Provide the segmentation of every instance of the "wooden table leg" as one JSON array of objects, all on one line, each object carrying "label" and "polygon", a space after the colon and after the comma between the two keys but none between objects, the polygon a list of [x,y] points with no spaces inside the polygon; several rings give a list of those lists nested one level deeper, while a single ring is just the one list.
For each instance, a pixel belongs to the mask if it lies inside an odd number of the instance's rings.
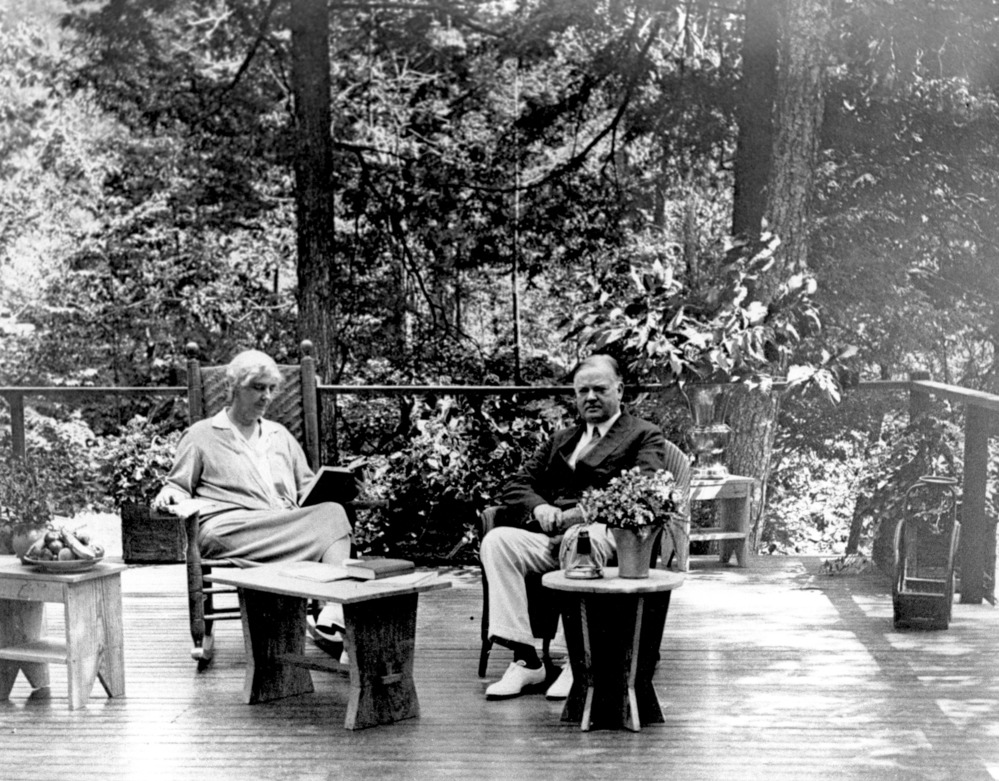
[{"label": "wooden table leg", "polygon": [[358,729],[419,717],[419,706],[413,674],[418,594],[404,594],[361,603],[344,605],[345,629],[345,645],[350,661],[350,692],[344,727]]},{"label": "wooden table leg", "polygon": [[571,594],[563,596],[563,623],[574,681],[562,715],[562,721],[579,723],[583,732],[594,728],[626,728],[637,732],[642,725],[664,722],[663,714],[652,682],[671,592],[659,594],[632,595]]},{"label": "wooden table leg", "polygon": [[102,647],[97,670],[97,675],[108,697],[125,697],[125,672],[121,588],[120,574],[100,579],[98,588],[97,601],[98,621],[102,631]]},{"label": "wooden table leg", "polygon": [[738,566],[744,567],[748,566],[749,544],[750,495],[723,499],[719,503],[719,510],[721,526],[724,530],[742,532],[745,536],[737,540],[722,540],[720,547],[720,563],[727,563],[734,552]]},{"label": "wooden table leg", "polygon": [[75,709],[85,707],[96,679],[101,654],[103,629],[98,616],[98,581],[92,580],[68,585],[64,607],[69,707]]},{"label": "wooden table leg", "polygon": [[[45,603],[0,599],[0,647],[23,645],[41,639]],[[47,663],[6,660],[0,660],[0,700],[8,700],[19,671],[23,671],[34,691],[31,696],[36,699],[46,697],[49,691],[49,672]]]},{"label": "wooden table leg", "polygon": [[306,598],[290,596],[241,588],[239,594],[247,662],[244,690],[245,702],[252,704],[314,691],[311,675],[308,670],[283,660],[284,655],[303,656],[306,633]]}]

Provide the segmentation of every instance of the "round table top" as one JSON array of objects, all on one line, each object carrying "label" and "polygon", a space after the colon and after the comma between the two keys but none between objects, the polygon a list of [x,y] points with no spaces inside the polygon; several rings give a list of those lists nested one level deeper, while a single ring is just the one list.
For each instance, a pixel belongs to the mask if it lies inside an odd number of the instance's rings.
[{"label": "round table top", "polygon": [[669,591],[680,587],[685,579],[685,574],[657,569],[650,569],[648,578],[619,578],[617,567],[607,567],[603,569],[604,577],[596,579],[574,579],[566,578],[564,572],[560,570],[547,573],[542,577],[542,583],[545,587],[562,591],[605,594],[630,594],[653,593]]}]

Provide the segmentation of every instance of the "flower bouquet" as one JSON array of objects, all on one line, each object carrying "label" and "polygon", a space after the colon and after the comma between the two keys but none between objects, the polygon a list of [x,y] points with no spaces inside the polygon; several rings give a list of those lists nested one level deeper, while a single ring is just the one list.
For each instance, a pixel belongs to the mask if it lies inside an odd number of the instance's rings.
[{"label": "flower bouquet", "polygon": [[601,522],[612,528],[630,529],[644,535],[648,534],[671,520],[681,517],[682,497],[677,489],[674,477],[668,470],[661,469],[653,473],[642,472],[639,467],[634,467],[613,478],[604,488],[592,488],[585,490],[579,502],[588,522]]},{"label": "flower bouquet", "polygon": [[616,543],[620,577],[647,577],[654,542],[662,528],[666,527],[675,545],[675,535],[671,521],[683,519],[683,497],[677,489],[675,478],[668,470],[658,470],[653,473],[643,473],[639,467],[634,467],[611,479],[605,487],[586,489],[579,502],[588,523],[601,522],[610,528]]}]

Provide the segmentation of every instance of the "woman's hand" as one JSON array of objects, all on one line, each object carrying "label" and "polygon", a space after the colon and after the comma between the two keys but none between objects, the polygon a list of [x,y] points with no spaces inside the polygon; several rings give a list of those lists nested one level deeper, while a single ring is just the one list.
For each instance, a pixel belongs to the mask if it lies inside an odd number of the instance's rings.
[{"label": "woman's hand", "polygon": [[187,497],[179,494],[176,490],[172,490],[168,487],[164,487],[154,498],[150,504],[151,509],[157,512],[175,514],[175,509],[178,502]]}]

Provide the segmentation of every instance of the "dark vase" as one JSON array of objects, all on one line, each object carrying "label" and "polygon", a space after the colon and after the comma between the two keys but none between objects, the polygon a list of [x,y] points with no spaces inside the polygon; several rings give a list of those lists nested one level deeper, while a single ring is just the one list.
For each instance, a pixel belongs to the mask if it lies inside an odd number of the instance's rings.
[{"label": "dark vase", "polygon": [[653,527],[645,527],[640,530],[611,527],[611,532],[615,540],[618,571],[618,577],[631,579],[648,578],[653,550],[662,528],[658,526]]}]

